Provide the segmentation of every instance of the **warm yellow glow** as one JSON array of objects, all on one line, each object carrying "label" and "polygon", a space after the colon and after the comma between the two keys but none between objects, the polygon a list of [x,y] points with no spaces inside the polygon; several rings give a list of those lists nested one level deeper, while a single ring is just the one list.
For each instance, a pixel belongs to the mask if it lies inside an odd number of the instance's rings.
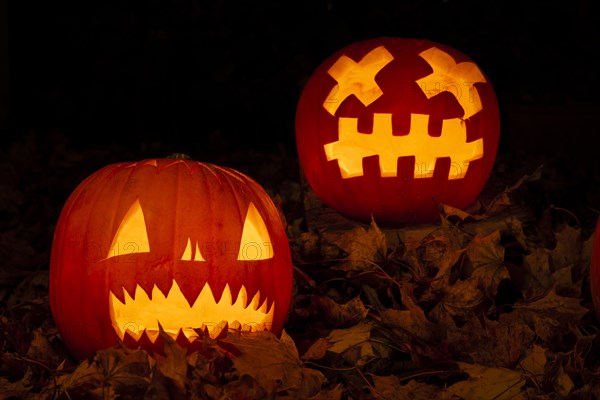
[{"label": "warm yellow glow", "polygon": [[245,220],[239,249],[238,260],[243,261],[248,261],[268,259],[273,257],[273,251],[268,230],[264,221],[253,203],[250,203]]},{"label": "warm yellow glow", "polygon": [[125,215],[116,233],[107,258],[119,255],[150,251],[149,242],[143,213],[138,199],[137,198]]},{"label": "warm yellow glow", "polygon": [[181,258],[181,260],[188,261],[205,261],[201,254],[198,243],[196,241],[195,247],[195,251],[192,256],[192,245],[191,240],[192,239],[188,238],[187,244],[183,254]]},{"label": "warm yellow glow", "polygon": [[244,331],[253,331],[271,328],[274,312],[275,304],[267,311],[267,298],[261,300],[259,291],[249,302],[246,287],[242,286],[235,303],[232,305],[232,296],[229,286],[226,285],[220,301],[216,302],[211,289],[207,282],[191,307],[175,281],[166,297],[155,285],[151,294],[151,300],[146,292],[138,285],[132,298],[127,291],[124,291],[125,302],[123,303],[111,292],[109,296],[109,304],[112,321],[115,331],[122,340],[126,331],[135,339],[139,340],[144,331],[153,343],[159,335],[158,323],[162,326],[165,332],[176,338],[180,329],[190,341],[199,336],[193,329],[207,329],[211,337],[216,336],[226,320],[229,327],[237,327]]},{"label": "warm yellow glow", "polygon": [[343,54],[330,68],[328,72],[339,84],[331,90],[322,106],[333,116],[341,103],[349,96],[353,94],[366,106],[370,104],[382,95],[382,91],[375,81],[375,77],[378,72],[394,58],[383,45],[374,49],[364,56],[358,63]]},{"label": "warm yellow glow", "polygon": [[454,59],[450,55],[438,48],[433,47],[418,54],[429,63],[433,70],[433,73],[416,81],[421,87],[426,96],[430,98],[442,92],[447,91],[451,92],[455,97],[464,110],[464,114],[463,118],[467,119],[481,110],[482,106],[480,98],[474,84],[480,82],[484,83],[487,82],[477,65],[472,62],[462,62],[457,64]]},{"label": "warm yellow glow", "polygon": [[463,121],[459,119],[451,119],[443,120],[441,136],[433,137],[428,134],[428,126],[429,116],[421,114],[411,114],[411,128],[408,135],[400,136],[392,136],[392,115],[374,113],[373,133],[369,134],[358,133],[356,118],[339,118],[339,140],[325,145],[324,149],[328,160],[337,160],[343,178],[349,178],[363,175],[362,159],[366,157],[377,155],[379,159],[381,177],[397,177],[397,162],[399,157],[415,156],[415,162],[414,179],[432,178],[437,158],[451,157],[452,166],[449,173],[448,180],[464,178],[470,162],[483,157],[483,138],[470,142],[466,142],[466,128]]}]

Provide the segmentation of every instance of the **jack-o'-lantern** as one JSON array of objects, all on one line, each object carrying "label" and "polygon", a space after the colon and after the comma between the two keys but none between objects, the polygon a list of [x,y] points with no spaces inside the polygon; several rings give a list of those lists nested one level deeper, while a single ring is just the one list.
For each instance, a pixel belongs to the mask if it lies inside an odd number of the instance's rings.
[{"label": "jack-o'-lantern", "polygon": [[84,180],[69,197],[61,213],[54,235],[50,268],[50,299],[53,316],[64,341],[75,357],[82,358],[122,341],[129,346],[160,352],[164,343],[159,328],[189,350],[197,350],[206,334],[212,337],[232,329],[244,331],[269,330],[280,336],[287,315],[292,289],[292,265],[289,244],[279,213],[267,192],[253,179],[235,170],[190,160],[164,158],[114,164],[104,167]]},{"label": "jack-o'-lantern", "polygon": [[590,290],[596,317],[600,321],[600,218],[597,219],[592,247],[592,252],[589,273]]},{"label": "jack-o'-lantern", "polygon": [[300,163],[306,179],[316,194],[323,202],[347,217],[367,222],[373,219],[382,225],[400,225],[404,223],[429,222],[439,218],[438,205],[442,203],[463,209],[472,205],[485,185],[494,164],[499,140],[500,119],[497,98],[488,78],[472,60],[454,48],[426,40],[383,37],[350,44],[325,60],[310,76],[300,96],[296,112],[296,143]]}]

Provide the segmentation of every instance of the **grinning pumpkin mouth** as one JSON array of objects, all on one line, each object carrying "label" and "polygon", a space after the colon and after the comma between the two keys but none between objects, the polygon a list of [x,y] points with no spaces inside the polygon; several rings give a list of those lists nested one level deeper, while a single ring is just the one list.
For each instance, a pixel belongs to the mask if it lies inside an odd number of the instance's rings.
[{"label": "grinning pumpkin mouth", "polygon": [[260,291],[249,301],[246,288],[242,285],[235,304],[228,284],[225,286],[221,299],[217,303],[208,282],[204,287],[192,305],[188,303],[175,280],[174,281],[166,297],[155,284],[150,296],[137,284],[133,297],[124,289],[124,302],[120,301],[111,291],[109,297],[109,307],[113,326],[119,338],[123,340],[126,333],[138,342],[144,333],[153,344],[159,336],[159,324],[167,334],[176,339],[181,332],[191,342],[195,340],[200,336],[198,332],[203,331],[213,338],[217,336],[226,327],[243,331],[255,331],[268,329],[272,326],[275,304],[268,310],[268,301],[267,297],[260,303]]}]

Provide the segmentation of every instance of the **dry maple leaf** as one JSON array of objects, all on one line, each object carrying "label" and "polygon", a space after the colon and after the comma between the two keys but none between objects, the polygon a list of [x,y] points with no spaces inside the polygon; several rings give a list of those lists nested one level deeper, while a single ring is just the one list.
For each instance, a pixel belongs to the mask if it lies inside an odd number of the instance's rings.
[{"label": "dry maple leaf", "polygon": [[524,375],[520,372],[505,368],[495,368],[485,367],[480,365],[458,362],[458,367],[470,377],[466,380],[462,381],[453,384],[445,390],[446,394],[452,395],[464,400],[482,400],[486,399],[503,400],[507,400],[514,399],[521,391],[526,382]]},{"label": "dry maple leaf", "polygon": [[377,269],[376,264],[382,262],[387,256],[387,240],[385,235],[380,229],[373,220],[367,230],[361,226],[357,226],[352,230],[339,235],[329,235],[325,232],[323,236],[326,240],[336,245],[346,253],[347,253],[346,262],[336,266],[333,268],[345,270],[368,270]]},{"label": "dry maple leaf", "polygon": [[298,354],[295,344],[288,334],[284,331],[279,339],[269,331],[246,334],[229,335],[221,342],[231,344],[240,352],[232,360],[234,369],[238,372],[239,376],[248,375],[255,379],[266,392],[270,396],[282,394],[301,399],[305,399],[315,395],[321,390],[323,384],[327,382],[326,377],[317,370],[305,367]]},{"label": "dry maple leaf", "polygon": [[543,340],[548,341],[555,335],[559,335],[568,329],[569,322],[575,322],[591,311],[581,305],[581,299],[561,296],[557,294],[553,286],[543,297],[532,300],[519,302],[514,305],[515,310],[521,314],[523,319]]}]

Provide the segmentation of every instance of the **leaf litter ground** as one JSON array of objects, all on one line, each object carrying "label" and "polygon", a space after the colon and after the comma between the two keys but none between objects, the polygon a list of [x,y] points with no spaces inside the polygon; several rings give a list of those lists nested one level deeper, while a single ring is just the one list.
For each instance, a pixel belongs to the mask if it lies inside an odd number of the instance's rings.
[{"label": "leaf litter ground", "polygon": [[132,155],[118,149],[74,151],[59,136],[43,140],[33,135],[15,143],[3,156],[0,253],[4,265],[0,273],[1,328],[0,399],[136,399],[140,398],[225,399],[600,399],[600,366],[598,328],[590,298],[588,276],[592,244],[598,194],[597,176],[587,176],[589,186],[566,195],[586,168],[562,170],[560,160],[540,165],[532,158],[500,158],[480,201],[467,211],[441,205],[439,223],[391,229],[348,221],[320,204],[303,181],[297,165],[284,150],[266,155],[247,151],[206,161],[229,165],[256,178],[275,199],[288,233],[295,269],[294,295],[285,330],[279,339],[268,333],[241,334],[233,332],[215,339],[205,338],[201,351],[189,354],[165,335],[165,354],[152,354],[119,346],[101,351],[83,362],[69,356],[52,319],[48,301],[48,260],[54,225],[61,207],[71,190],[88,174],[108,163],[133,159]]}]

